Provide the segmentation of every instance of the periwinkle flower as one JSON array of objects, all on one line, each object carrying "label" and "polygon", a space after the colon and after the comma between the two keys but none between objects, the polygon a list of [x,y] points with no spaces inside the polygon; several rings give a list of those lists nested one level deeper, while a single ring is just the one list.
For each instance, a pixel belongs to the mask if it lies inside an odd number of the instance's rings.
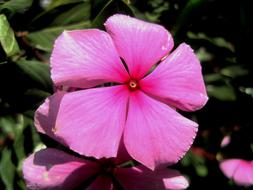
[{"label": "periwinkle flower", "polygon": [[[208,99],[202,75],[200,62],[189,45],[183,43],[169,54],[174,45],[173,40],[169,32],[162,26],[142,21],[128,16],[116,14],[107,19],[105,26],[107,32],[96,29],[65,31],[56,40],[51,58],[51,76],[56,86],[65,86],[78,89],[74,92],[58,93],[50,97],[46,101],[36,112],[36,126],[39,131],[47,134],[82,155],[94,157],[98,159],[116,157],[120,141],[123,141],[130,156],[150,169],[154,169],[160,166],[176,163],[190,147],[195,137],[198,125],[178,113],[176,109],[187,111],[194,111],[203,107]],[[100,87],[106,83],[116,84],[114,86]]]}]

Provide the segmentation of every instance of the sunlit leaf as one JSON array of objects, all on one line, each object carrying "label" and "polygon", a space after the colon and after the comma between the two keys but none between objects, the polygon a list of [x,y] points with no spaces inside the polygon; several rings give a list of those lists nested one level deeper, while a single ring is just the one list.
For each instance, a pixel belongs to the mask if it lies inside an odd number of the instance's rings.
[{"label": "sunlit leaf", "polygon": [[32,5],[33,0],[10,0],[4,3],[5,4],[0,5],[0,11],[4,9],[7,9],[14,13],[15,12],[21,11],[22,12],[28,8]]},{"label": "sunlit leaf", "polygon": [[0,41],[1,45],[5,52],[7,56],[11,56],[14,55],[20,51],[18,44],[15,38],[14,32],[13,31],[9,24],[5,15],[1,14],[0,17]]},{"label": "sunlit leaf", "polygon": [[56,38],[65,30],[82,29],[87,28],[91,25],[90,24],[87,20],[87,22],[80,22],[82,23],[66,26],[62,26],[56,27],[46,28],[42,30],[34,32],[28,34],[27,37],[37,49],[43,50],[49,52],[53,51],[52,50],[53,44]]}]

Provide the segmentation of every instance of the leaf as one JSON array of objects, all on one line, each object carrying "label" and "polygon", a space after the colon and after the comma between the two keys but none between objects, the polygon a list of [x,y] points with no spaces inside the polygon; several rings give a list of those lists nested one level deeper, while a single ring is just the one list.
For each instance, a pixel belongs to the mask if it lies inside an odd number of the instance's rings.
[{"label": "leaf", "polygon": [[0,127],[2,130],[4,134],[9,136],[11,135],[14,141],[13,143],[13,147],[18,161],[21,161],[25,156],[24,143],[24,139],[23,132],[26,126],[24,123],[24,118],[22,114],[17,114],[13,116],[10,116],[0,117]]},{"label": "leaf", "polygon": [[202,47],[198,49],[196,53],[197,55],[197,56],[201,62],[208,61],[210,61],[214,56],[214,55],[208,52],[205,48]]},{"label": "leaf", "polygon": [[52,50],[53,44],[56,38],[65,30],[82,29],[87,28],[91,25],[90,24],[87,20],[87,22],[82,22],[77,24],[66,26],[62,26],[56,27],[46,28],[42,30],[30,33],[27,37],[32,43],[36,48],[47,52],[51,52]]},{"label": "leaf", "polygon": [[200,33],[196,34],[191,32],[188,32],[187,35],[190,39],[192,39],[205,40],[218,47],[225,48],[231,51],[231,52],[235,52],[235,48],[234,47],[231,43],[227,41],[223,38],[219,37],[213,37],[213,38],[208,36],[204,33]]},{"label": "leaf", "polygon": [[17,181],[17,184],[20,190],[26,190],[27,189],[25,184],[23,180],[21,179]]},{"label": "leaf", "polygon": [[90,3],[81,3],[83,4],[79,4],[57,16],[51,24],[52,25],[66,25],[88,20],[90,17]]},{"label": "leaf", "polygon": [[229,66],[224,68],[220,71],[221,73],[222,74],[229,77],[234,78],[241,76],[245,76],[245,75],[249,74],[249,71],[241,66],[242,65],[232,65],[234,66]]},{"label": "leaf", "polygon": [[211,74],[206,74],[204,75],[204,79],[206,83],[210,83],[222,81],[223,83],[223,78],[221,74],[217,73],[209,73]]},{"label": "leaf", "polygon": [[33,0],[10,0],[10,1],[3,3],[5,4],[0,5],[0,11],[4,9],[8,9],[9,10],[13,13],[26,10],[28,8],[32,5]]},{"label": "leaf", "polygon": [[205,158],[199,155],[198,155],[192,151],[190,150],[181,161],[182,165],[186,167],[193,166],[197,175],[203,177],[207,176],[208,174],[208,169],[206,165],[206,162]]},{"label": "leaf", "polygon": [[132,10],[131,9],[124,1],[120,0],[109,0],[106,4],[101,10],[93,21],[92,23],[92,27],[95,28],[103,28],[103,24],[109,16],[110,16],[116,13],[121,13],[133,16],[134,15]]},{"label": "leaf", "polygon": [[46,10],[51,10],[60,6],[71,4],[81,2],[87,2],[87,0],[53,0],[49,5]]},{"label": "leaf", "polygon": [[44,99],[49,96],[50,96],[50,93],[44,91],[39,89],[30,89],[26,91],[25,94],[25,95],[30,97],[31,98],[35,98]]},{"label": "leaf", "polygon": [[16,64],[22,71],[25,74],[35,82],[42,88],[49,91],[52,89],[52,82],[50,76],[50,67],[49,65],[38,61],[32,60],[20,59]]},{"label": "leaf", "polygon": [[15,171],[15,167],[13,163],[12,164],[11,155],[11,151],[6,148],[2,151],[2,157],[0,163],[0,174],[3,182],[6,187],[6,190],[13,190],[14,188],[14,184]]},{"label": "leaf", "polygon": [[15,121],[13,117],[9,116],[4,116],[6,117],[0,117],[0,127],[1,131],[4,136],[8,135],[10,138],[10,135],[13,139],[15,135],[15,133],[13,125],[15,125]]},{"label": "leaf", "polygon": [[229,85],[216,86],[212,85],[207,85],[207,89],[208,95],[222,101],[235,101],[236,99],[236,95],[233,87]]},{"label": "leaf", "polygon": [[198,164],[200,165],[196,166],[195,170],[196,168],[196,171],[197,174],[199,175],[197,176],[204,177],[208,175],[208,168],[204,165]]},{"label": "leaf", "polygon": [[5,15],[1,14],[0,17],[0,42],[3,49],[8,57],[12,56],[16,54],[20,51],[17,41],[16,41],[14,33],[9,24]]},{"label": "leaf", "polygon": [[15,153],[18,159],[18,161],[20,161],[25,157],[24,142],[24,137],[23,132],[26,126],[24,124],[24,118],[22,114],[18,114],[17,117],[15,125],[13,126],[15,134],[14,142],[13,145]]}]

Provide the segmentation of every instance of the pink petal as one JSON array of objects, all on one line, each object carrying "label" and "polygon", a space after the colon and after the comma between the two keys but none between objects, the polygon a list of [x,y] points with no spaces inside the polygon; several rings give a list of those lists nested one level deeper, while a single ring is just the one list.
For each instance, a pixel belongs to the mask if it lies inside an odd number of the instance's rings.
[{"label": "pink petal", "polygon": [[130,73],[132,77],[138,79],[144,76],[151,68],[155,64],[171,50],[173,46],[173,40],[169,32],[163,27],[157,24],[153,24],[130,17],[129,16],[116,14],[112,16],[106,21],[105,25],[106,29],[111,36],[121,57],[122,57],[128,66]]},{"label": "pink petal", "polygon": [[101,175],[99,176],[98,176],[94,182],[89,186],[88,187],[86,190],[112,190],[114,189],[111,178],[107,176],[103,176]]},{"label": "pink petal", "polygon": [[227,135],[222,139],[221,146],[223,148],[229,145],[231,141],[231,139],[230,135]]},{"label": "pink petal", "polygon": [[227,177],[232,179],[234,180],[236,184],[240,185],[247,186],[253,185],[253,161],[249,161],[238,159],[229,159],[222,162],[221,161],[220,167],[222,171]]},{"label": "pink petal", "polygon": [[55,140],[63,144],[65,144],[64,140],[60,138],[55,136],[54,131],[54,130],[56,119],[59,109],[62,98],[64,96],[65,92],[56,92],[55,94],[47,98],[43,104],[36,110],[34,120],[35,126],[37,130],[41,133],[46,134]]},{"label": "pink petal", "polygon": [[57,190],[66,189],[70,190],[75,188],[87,179],[91,177],[97,173],[99,168],[95,162],[94,163],[89,161],[80,159],[63,152],[56,149],[48,148],[35,153],[31,155],[24,161],[23,166],[23,172],[24,178],[26,182],[27,188],[31,190]]},{"label": "pink petal", "polygon": [[158,66],[152,73],[142,80],[140,81],[140,85],[143,91],[156,98],[164,102],[183,110],[188,111],[193,111],[202,108],[206,103],[208,99],[201,71],[201,66],[199,61],[190,46],[183,43]]},{"label": "pink petal", "polygon": [[165,104],[162,103],[151,98],[140,91],[136,91],[131,94],[129,102],[129,109],[127,121],[124,133],[124,142],[129,154],[136,160],[151,169],[161,165],[176,163],[186,152],[190,147],[196,134],[197,128],[197,124],[183,117],[174,110]]},{"label": "pink petal", "polygon": [[178,171],[165,168],[166,169],[163,169],[152,171],[142,166],[136,166],[138,167],[124,168],[118,168],[115,172],[115,176],[119,182],[124,188],[126,190],[163,190],[167,189],[176,190],[186,189],[188,186],[188,182]]},{"label": "pink petal", "polygon": [[229,159],[224,161],[223,160],[220,164],[220,167],[223,172],[228,178],[232,178],[236,169],[240,163],[242,161],[239,159]]},{"label": "pink petal", "polygon": [[55,131],[55,135],[64,139],[67,145],[73,150],[81,154],[98,158],[107,157],[116,157],[126,118],[126,112],[129,93],[125,86],[120,85],[120,86],[101,88],[95,88],[66,94],[62,99],[56,123]]},{"label": "pink petal", "polygon": [[123,65],[120,60],[111,38],[106,32],[95,29],[91,29],[89,30],[81,30],[65,31],[59,36],[55,42],[54,48],[52,53],[51,62],[52,66],[51,75],[53,80],[56,85],[65,85],[67,86],[84,88],[94,86],[102,83],[109,82],[124,82],[128,75]]}]

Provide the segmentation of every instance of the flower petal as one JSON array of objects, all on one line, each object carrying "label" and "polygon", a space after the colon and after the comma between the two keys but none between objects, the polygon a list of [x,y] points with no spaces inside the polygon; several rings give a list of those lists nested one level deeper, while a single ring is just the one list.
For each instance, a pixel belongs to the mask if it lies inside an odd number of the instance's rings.
[{"label": "flower petal", "polygon": [[109,82],[125,82],[125,77],[129,77],[123,65],[120,60],[111,38],[106,32],[95,29],[91,29],[89,30],[81,30],[65,31],[59,36],[55,42],[54,48],[52,53],[51,62],[52,66],[51,75],[53,80],[56,85],[64,85],[72,87],[76,87],[85,88],[97,85],[102,83]]},{"label": "flower petal", "polygon": [[117,14],[112,16],[106,21],[105,25],[107,32],[111,35],[113,40],[120,55],[124,60],[128,66],[130,73],[132,77],[138,79],[144,76],[151,68],[155,64],[161,60],[172,48],[174,44],[171,36],[169,32],[163,27],[159,25],[150,23],[143,21],[124,15]]},{"label": "flower petal", "polygon": [[24,178],[26,182],[27,188],[31,190],[54,190],[69,189],[69,190],[73,189],[83,182],[97,173],[99,168],[95,162],[94,163],[89,161],[77,158],[57,149],[48,148],[35,153],[31,155],[24,161],[23,166],[23,172]]},{"label": "flower petal", "polygon": [[110,177],[106,176],[99,175],[101,176],[98,176],[94,182],[89,186],[88,186],[86,190],[114,190],[114,188]]},{"label": "flower petal", "polygon": [[253,161],[248,161],[240,159],[229,159],[221,162],[220,167],[222,171],[227,177],[232,179],[234,180],[236,184],[240,185],[247,186],[253,185]]},{"label": "flower petal", "polygon": [[143,91],[152,96],[160,100],[178,108],[182,110],[189,111],[193,111],[202,108],[206,103],[208,99],[201,71],[201,66],[198,59],[195,55],[191,47],[183,43],[171,54],[149,75],[147,77],[140,81],[140,85]]},{"label": "flower petal", "polygon": [[129,91],[122,85],[118,86],[101,88],[95,88],[66,94],[62,99],[56,122],[55,135],[63,139],[70,148],[75,151],[86,156],[92,156],[98,158],[107,157],[107,158],[116,156],[126,119],[126,112],[129,95]]},{"label": "flower petal", "polygon": [[153,99],[141,92],[142,91],[137,91],[131,94],[129,102],[129,108],[126,126],[124,132],[124,142],[129,154],[136,160],[151,169],[161,165],[176,163],[186,152],[190,147],[196,134],[197,128],[197,124],[183,117],[178,113],[167,105]]},{"label": "flower petal", "polygon": [[138,190],[142,189],[149,190],[166,190],[164,189],[179,190],[186,189],[188,186],[188,182],[178,171],[166,168],[153,171],[150,170],[142,166],[136,166],[138,167],[124,168],[118,168],[115,172],[115,176],[121,185],[127,190]]},{"label": "flower petal", "polygon": [[43,104],[36,110],[34,120],[35,126],[38,131],[39,132],[45,134],[49,136],[55,140],[63,144],[65,144],[64,140],[58,137],[56,137],[53,131],[54,131],[55,123],[56,123],[56,119],[59,109],[62,98],[66,92],[60,91],[58,92],[57,92],[53,95],[47,98]]}]

